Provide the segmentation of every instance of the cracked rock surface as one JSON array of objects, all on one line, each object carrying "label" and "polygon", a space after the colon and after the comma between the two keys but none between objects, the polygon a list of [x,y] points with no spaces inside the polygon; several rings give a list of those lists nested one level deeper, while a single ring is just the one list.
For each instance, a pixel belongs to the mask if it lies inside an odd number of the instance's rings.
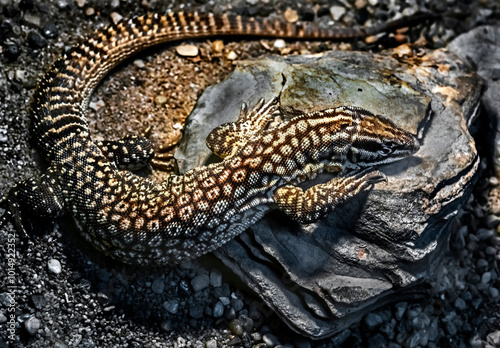
[{"label": "cracked rock surface", "polygon": [[308,225],[295,224],[279,211],[272,212],[248,231],[217,250],[215,254],[247,284],[295,331],[316,339],[330,336],[341,331],[364,315],[369,310],[401,298],[416,298],[426,295],[418,285],[433,277],[448,245],[449,234],[448,223],[469,196],[479,162],[474,142],[468,129],[476,114],[483,87],[481,79],[452,54],[445,50],[423,51],[409,56],[401,53],[401,47],[378,54],[355,52],[329,52],[322,55],[278,57],[270,56],[240,63],[235,71],[225,82],[204,91],[186,124],[186,130],[177,154],[182,172],[209,161],[211,154],[204,144],[208,132],[219,124],[235,120],[242,101],[252,105],[261,97],[268,99],[280,95],[280,104],[285,112],[296,110],[312,111],[343,105],[358,106],[386,116],[402,127],[416,134],[422,146],[419,152],[413,156],[380,168],[389,178],[389,182],[375,185],[372,191],[361,194],[338,208],[324,220]]}]

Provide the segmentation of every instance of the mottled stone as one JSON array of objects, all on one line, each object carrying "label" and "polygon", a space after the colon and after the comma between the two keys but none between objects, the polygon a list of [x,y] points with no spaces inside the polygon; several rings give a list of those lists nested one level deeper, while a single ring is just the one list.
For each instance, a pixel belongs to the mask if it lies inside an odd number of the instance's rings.
[{"label": "mottled stone", "polygon": [[[309,56],[269,57],[239,62],[235,71],[226,81],[205,91],[187,121],[184,137],[176,154],[181,172],[208,162],[214,157],[205,146],[206,135],[217,125],[236,120],[242,101],[252,105],[261,97],[267,100],[279,95],[285,122],[295,110],[313,111],[344,105],[357,106],[387,117],[403,128],[416,134],[422,146],[419,152],[409,158],[378,168],[388,176],[388,184],[376,184],[373,190],[361,194],[339,207],[326,218],[313,224],[301,225],[291,221],[280,211],[272,212],[241,235],[215,251],[216,255],[262,298],[291,328],[306,336],[321,338],[340,332],[371,310],[389,302],[426,296],[421,292],[412,290],[415,286],[432,277],[447,248],[449,218],[456,215],[462,203],[468,198],[478,165],[476,148],[468,129],[476,114],[483,87],[480,78],[455,56],[444,50],[424,51],[418,56],[399,56],[390,51],[377,54],[338,51]],[[318,180],[329,179],[327,175]]]},{"label": "mottled stone", "polygon": [[[496,126],[495,136],[493,140],[495,144],[495,149],[494,158],[497,177],[500,173],[500,99],[497,94],[500,88],[500,26],[489,26],[480,26],[458,37],[450,43],[449,50],[453,52],[465,61],[476,67],[478,74],[484,79],[487,86],[482,99],[482,104],[485,110],[494,122],[490,122],[492,126]],[[499,214],[500,210],[496,207],[494,213]]]}]

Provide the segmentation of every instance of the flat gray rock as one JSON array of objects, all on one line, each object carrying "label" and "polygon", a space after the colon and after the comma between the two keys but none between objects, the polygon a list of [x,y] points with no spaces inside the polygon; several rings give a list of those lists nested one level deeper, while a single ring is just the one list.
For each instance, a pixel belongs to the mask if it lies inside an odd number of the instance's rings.
[{"label": "flat gray rock", "polygon": [[379,54],[352,52],[330,52],[326,54],[308,56],[270,57],[242,62],[227,80],[205,91],[188,120],[180,148],[176,154],[182,171],[204,164],[212,157],[205,145],[206,136],[216,125],[236,120],[242,101],[252,105],[261,97],[268,99],[280,95],[280,105],[287,111],[299,110],[312,111],[343,105],[357,106],[392,119],[395,123],[417,135],[422,146],[415,156],[378,168],[388,176],[389,182],[377,184],[371,192],[364,192],[338,208],[325,219],[309,225],[301,225],[291,221],[281,212],[273,211],[246,232],[215,251],[215,255],[237,274],[272,309],[295,331],[315,339],[331,336],[358,320],[370,310],[389,302],[413,295],[413,287],[432,277],[448,245],[448,222],[468,197],[476,173],[478,158],[473,140],[467,130],[477,111],[483,87],[481,79],[452,54],[444,50],[422,52],[417,56],[397,58],[401,51],[395,50]]}]

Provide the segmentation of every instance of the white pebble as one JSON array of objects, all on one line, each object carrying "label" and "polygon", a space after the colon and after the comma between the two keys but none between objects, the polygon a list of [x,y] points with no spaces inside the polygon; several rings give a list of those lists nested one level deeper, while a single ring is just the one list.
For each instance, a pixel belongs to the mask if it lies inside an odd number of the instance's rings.
[{"label": "white pebble", "polygon": [[234,60],[238,58],[238,56],[236,52],[232,51],[230,51],[226,56],[227,59],[230,60]]},{"label": "white pebble", "polygon": [[198,55],[199,51],[197,46],[188,44],[184,44],[177,47],[176,46],[176,51],[179,55],[187,57],[195,57]]},{"label": "white pebble", "polygon": [[133,63],[136,67],[140,68],[144,68],[146,66],[143,60],[139,59],[135,59]]},{"label": "white pebble", "polygon": [[489,180],[489,182],[491,186],[496,186],[500,183],[499,182],[498,178],[493,176],[494,177],[490,177]]},{"label": "white pebble", "polygon": [[276,41],[275,39],[273,46],[276,48],[280,49],[285,47],[286,46],[286,42],[282,39],[277,39]]},{"label": "white pebble", "polygon": [[340,6],[331,6],[330,9],[330,13],[333,19],[333,20],[337,21],[346,13],[346,9],[344,7]]},{"label": "white pebble", "polygon": [[62,270],[62,268],[60,262],[56,259],[50,259],[48,262],[48,270],[53,273],[56,274],[60,274]]},{"label": "white pebble", "polygon": [[110,15],[111,19],[112,20],[114,24],[116,24],[122,20],[123,18],[124,17],[120,14],[116,12],[112,12]]}]

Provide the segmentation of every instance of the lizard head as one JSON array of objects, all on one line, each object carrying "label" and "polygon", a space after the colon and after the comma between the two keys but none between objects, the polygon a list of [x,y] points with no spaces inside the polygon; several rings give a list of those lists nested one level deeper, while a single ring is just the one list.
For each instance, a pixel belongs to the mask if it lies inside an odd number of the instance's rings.
[{"label": "lizard head", "polygon": [[366,167],[381,164],[393,162],[416,153],[420,149],[420,144],[414,135],[398,126],[390,120],[380,115],[374,115],[365,110],[356,108],[351,108],[356,129],[352,136],[352,144],[349,149],[347,156],[350,162],[354,163],[361,167]]}]

